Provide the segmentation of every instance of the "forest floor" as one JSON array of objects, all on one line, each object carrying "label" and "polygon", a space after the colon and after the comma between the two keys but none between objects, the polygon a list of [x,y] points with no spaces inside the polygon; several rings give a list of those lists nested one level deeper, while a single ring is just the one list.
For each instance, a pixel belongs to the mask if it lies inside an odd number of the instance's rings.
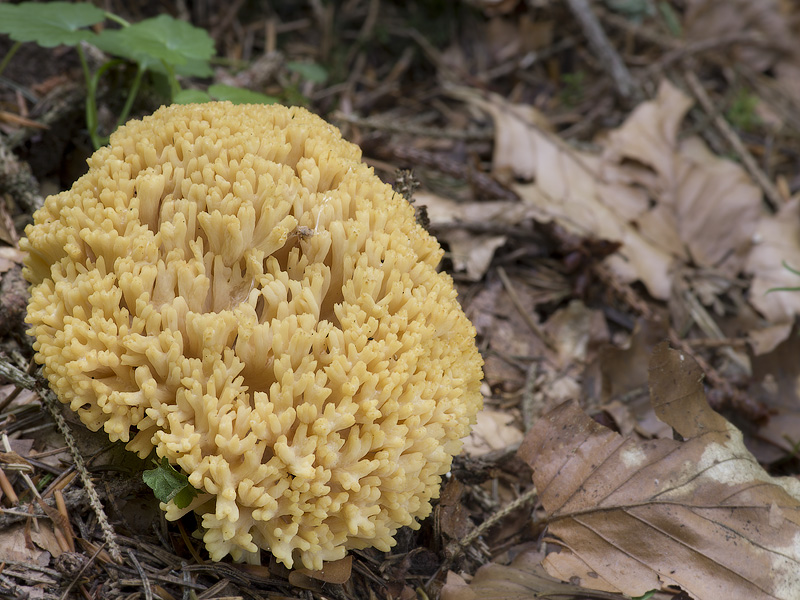
[{"label": "forest floor", "polygon": [[[183,77],[181,87],[203,91],[213,83],[243,88],[313,110],[362,147],[365,161],[388,183],[417,186],[412,200],[427,213],[427,228],[447,250],[442,268],[453,276],[485,361],[484,409],[444,483],[433,513],[418,530],[402,529],[391,553],[363,549],[321,571],[288,570],[265,555],[263,567],[210,562],[189,521],[166,522],[140,474],[144,464],[64,412],[112,530],[105,532],[62,434],[43,402],[24,321],[27,298],[19,240],[42,198],[67,188],[84,172],[94,144],[85,119],[86,87],[75,45],[21,45],[0,34],[0,57],[14,50],[0,77],[0,577],[0,598],[325,599],[698,598],[798,598],[800,511],[800,340],[795,329],[800,299],[800,270],[800,65],[796,7],[777,0],[431,0],[359,0],[291,2],[108,0],[102,6],[133,24],[166,12],[209,32],[216,51],[209,78]],[[108,135],[129,97],[135,66],[122,59],[103,71],[96,93],[99,134]],[[131,117],[141,117],[167,102],[163,78],[146,75],[132,100]],[[107,59],[98,49],[85,52],[95,69]],[[110,555],[110,538],[121,552],[121,562]]]}]

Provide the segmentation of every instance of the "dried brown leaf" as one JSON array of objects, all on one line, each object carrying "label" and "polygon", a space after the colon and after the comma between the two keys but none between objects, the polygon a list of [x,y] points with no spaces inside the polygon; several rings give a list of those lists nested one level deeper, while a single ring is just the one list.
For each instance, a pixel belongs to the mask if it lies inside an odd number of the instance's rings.
[{"label": "dried brown leaf", "polygon": [[781,3],[777,0],[728,0],[724,2],[713,0],[689,0],[684,24],[687,42],[695,42],[717,39],[739,33],[758,33],[763,40],[769,40],[769,45],[746,43],[731,45],[725,45],[719,50],[734,63],[744,63],[756,70],[763,71],[773,66],[780,57],[794,46],[794,40],[786,15],[781,14]]},{"label": "dried brown leaf", "polygon": [[17,234],[13,219],[9,213],[7,208],[4,202],[0,201],[0,240],[13,247],[17,247],[19,238]]},{"label": "dried brown leaf", "polygon": [[[657,176],[654,180],[649,176],[640,183],[647,187],[656,202],[653,208],[641,213],[636,219],[640,230],[645,237],[679,257],[685,262],[735,275],[740,271],[761,213],[761,193],[738,164],[717,157],[710,152],[699,137],[691,137],[679,142],[678,131],[680,124],[691,105],[689,98],[674,86],[664,83],[654,101],[641,104],[620,128],[610,133],[606,150],[607,158],[621,164],[622,160],[635,160],[651,168]],[[634,179],[638,172],[622,166]]]},{"label": "dried brown leaf", "polygon": [[300,587],[314,587],[314,585],[308,586],[309,583],[316,582],[343,584],[349,580],[352,570],[352,555],[349,555],[344,558],[339,560],[326,562],[321,570],[311,570],[304,568],[295,569],[289,573],[289,582]]},{"label": "dried brown leaf", "polygon": [[[26,543],[24,524],[10,525],[0,532],[0,562],[18,562],[45,565],[49,562],[49,556],[41,550]],[[52,531],[48,531],[47,534],[41,533],[41,539],[36,540],[42,546],[52,550],[58,555],[58,546],[54,541]],[[41,529],[46,530],[50,525],[44,525]]]},{"label": "dried brown leaf", "polygon": [[531,465],[540,499],[549,516],[549,537],[562,551],[548,555],[543,564],[551,575],[577,582],[584,586],[637,596],[666,585],[679,586],[699,600],[715,600],[721,598],[777,598],[785,600],[800,598],[800,482],[793,478],[773,478],[764,471],[743,444],[741,433],[708,405],[703,391],[701,370],[691,358],[662,344],[655,349],[650,368],[650,391],[656,414],[686,441],[663,439],[641,442],[620,436],[592,420],[573,402],[564,403],[539,421],[520,448],[520,456]]},{"label": "dried brown leaf", "polygon": [[589,590],[571,584],[562,582],[546,574],[538,563],[541,558],[537,553],[526,552],[522,554],[508,566],[492,563],[482,566],[469,584],[453,573],[448,573],[447,581],[441,592],[441,600],[610,600],[623,600],[619,595]]},{"label": "dried brown leaf", "polygon": [[485,409],[477,414],[477,421],[468,437],[464,441],[463,451],[468,455],[476,457],[483,455],[495,450],[501,450],[511,445],[521,442],[523,435],[521,428],[515,423],[515,418],[506,411]]},{"label": "dried brown leaf", "polygon": [[479,106],[493,117],[496,132],[493,169],[498,176],[509,170],[515,177],[534,181],[513,187],[525,203],[541,211],[538,220],[553,220],[574,233],[622,243],[622,248],[605,261],[626,282],[641,280],[655,298],[668,299],[671,288],[671,274],[680,263],[717,269],[728,275],[738,273],[745,258],[761,210],[759,191],[739,165],[712,155],[698,137],[678,141],[678,128],[692,102],[679,90],[666,81],[661,84],[656,98],[640,105],[620,128],[611,132],[602,142],[602,153],[592,153],[576,150],[546,131],[541,114],[529,106],[511,104],[497,95],[481,96],[470,90],[453,90],[453,94]]},{"label": "dried brown leaf", "polygon": [[602,311],[595,309],[589,309],[581,300],[572,300],[566,307],[556,310],[545,324],[544,329],[553,341],[556,356],[554,361],[561,370],[575,363],[584,363],[592,358],[596,350],[609,340],[609,333],[608,326]]},{"label": "dried brown leaf", "polygon": [[795,453],[800,439],[800,363],[797,359],[800,354],[800,337],[796,334],[790,336],[770,352],[753,358],[753,383],[750,394],[769,410],[768,420],[752,434],[755,442],[753,450],[754,455],[762,462],[777,461]]},{"label": "dried brown leaf", "polygon": [[13,247],[0,246],[0,276],[14,267],[22,264],[24,257],[24,253]]},{"label": "dried brown leaf", "polygon": [[[525,220],[535,218],[534,210],[517,202],[502,201],[472,202],[459,202],[428,192],[421,191],[415,194],[415,203],[420,206],[425,206],[430,223],[430,229],[436,233],[438,239],[448,244],[454,271],[466,273],[468,279],[475,281],[480,280],[489,268],[495,250],[506,243],[507,237],[503,232],[504,228],[516,227]],[[469,226],[475,224],[484,226],[493,225],[495,232],[482,233],[471,230]],[[462,224],[465,228],[452,226]]]},{"label": "dried brown leaf", "polygon": [[470,519],[470,513],[462,501],[465,485],[455,478],[451,478],[443,488],[435,512],[441,532],[450,538],[460,540],[470,533],[475,526]]},{"label": "dried brown leaf", "polygon": [[763,216],[757,224],[756,238],[758,242],[749,254],[745,270],[753,276],[750,291],[750,303],[773,325],[793,322],[795,315],[800,314],[800,292],[788,291],[768,292],[772,288],[795,287],[800,286],[800,278],[784,267],[784,263],[795,269],[800,269],[800,198],[796,198],[785,204],[774,216]]}]

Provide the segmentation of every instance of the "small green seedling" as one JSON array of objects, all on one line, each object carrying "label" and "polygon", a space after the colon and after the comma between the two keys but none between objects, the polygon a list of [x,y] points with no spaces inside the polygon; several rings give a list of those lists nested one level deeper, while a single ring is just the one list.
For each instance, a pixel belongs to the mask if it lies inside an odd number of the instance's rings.
[{"label": "small green seedling", "polygon": [[583,99],[585,92],[585,87],[586,73],[580,70],[575,72],[562,74],[561,79],[563,87],[559,95],[561,102],[565,105],[571,107],[576,105]]},{"label": "small green seedling", "polygon": [[745,90],[740,90],[733,99],[725,115],[731,123],[740,130],[747,131],[751,130],[758,126],[761,122],[756,110],[759,100],[757,96]]},{"label": "small green seedling", "polygon": [[178,508],[186,508],[198,494],[197,490],[189,484],[187,476],[176,470],[169,462],[165,456],[160,463],[154,469],[143,471],[143,482],[150,487],[159,501],[166,503],[172,500]]}]

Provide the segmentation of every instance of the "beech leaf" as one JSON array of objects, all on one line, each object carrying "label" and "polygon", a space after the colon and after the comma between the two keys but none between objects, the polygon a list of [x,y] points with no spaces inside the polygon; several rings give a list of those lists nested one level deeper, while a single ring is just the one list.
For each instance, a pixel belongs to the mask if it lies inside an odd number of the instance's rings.
[{"label": "beech leaf", "polygon": [[679,586],[697,600],[735,598],[795,600],[800,597],[800,483],[794,478],[775,478],[766,473],[743,444],[741,432],[710,408],[703,393],[702,372],[692,358],[661,343],[655,350],[650,364],[649,383],[653,405],[659,419],[671,426],[684,441],[665,439],[641,441],[623,437],[595,422],[570,400],[547,414],[531,429],[518,454],[530,464],[541,501],[549,517],[548,540],[561,549],[548,555],[543,564],[550,575],[589,588],[635,596],[666,586]]}]

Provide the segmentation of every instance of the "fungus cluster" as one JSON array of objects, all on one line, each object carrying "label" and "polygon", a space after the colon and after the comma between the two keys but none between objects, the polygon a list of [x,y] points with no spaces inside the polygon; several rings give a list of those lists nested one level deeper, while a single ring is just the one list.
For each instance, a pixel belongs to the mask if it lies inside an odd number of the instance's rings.
[{"label": "fungus cluster", "polygon": [[436,269],[443,252],[435,240],[415,222],[413,208],[362,163],[359,147],[343,140],[336,128],[301,108],[211,103],[168,107],[119,129],[89,160],[89,171],[69,190],[49,197],[27,230],[25,274],[32,287],[27,319],[38,361],[57,396],[92,430],[101,429],[144,458],[154,452],[180,468],[200,494],[186,509],[163,503],[168,520],[195,511],[211,558],[256,561],[264,548],[290,568],[296,561],[315,569],[355,548],[390,549],[396,530],[428,515],[440,483],[480,407],[481,359],[474,342],[474,330],[459,306],[451,279]]}]

